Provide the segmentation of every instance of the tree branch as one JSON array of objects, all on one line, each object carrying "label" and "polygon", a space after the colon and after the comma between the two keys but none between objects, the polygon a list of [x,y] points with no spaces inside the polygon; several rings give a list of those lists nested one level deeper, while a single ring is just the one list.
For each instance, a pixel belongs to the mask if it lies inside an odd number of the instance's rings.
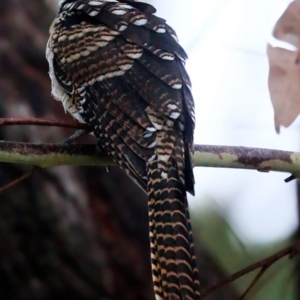
[{"label": "tree branch", "polygon": [[33,167],[33,168],[21,176],[20,176],[14,180],[9,182],[9,183],[1,187],[0,188],[0,194],[6,191],[20,183],[28,178],[33,174],[41,169],[37,167]]},{"label": "tree branch", "polygon": [[[265,149],[241,147],[218,146],[202,145],[195,145],[195,152],[193,158],[194,166],[227,168],[248,169],[255,169],[261,172],[265,172],[274,171],[291,173],[292,175],[286,181],[300,177],[300,153],[294,152]],[[41,167],[48,167],[62,165],[115,165],[106,155],[99,155],[94,145],[80,145],[46,144],[31,144],[1,141],[0,144],[0,162],[18,163],[35,165]],[[88,131],[87,125],[76,121],[72,122],[67,122],[55,120],[38,118],[0,118],[0,125],[26,125],[49,126],[54,126],[77,129],[83,129]]]},{"label": "tree branch", "polygon": [[[300,153],[294,152],[265,149],[241,147],[218,146],[202,145],[195,145],[195,152],[193,156],[193,161],[195,166],[208,167],[245,169],[254,169],[263,172],[275,171],[291,173],[294,178],[300,177]],[[17,142],[0,141],[0,162],[12,163],[29,164],[43,168],[62,165],[78,165],[101,166],[115,165],[107,155],[98,153],[95,145],[87,144],[74,144],[70,145],[58,144],[36,144]]]},{"label": "tree branch", "polygon": [[107,155],[103,154],[99,155],[96,145],[83,144],[74,144],[70,145],[64,144],[37,144],[17,142],[0,141],[0,162],[26,164],[37,166],[43,168],[64,165],[72,165],[77,166],[84,165],[86,166],[115,165]]},{"label": "tree branch", "polygon": [[47,126],[53,126],[57,127],[66,128],[81,129],[88,130],[88,126],[86,124],[80,123],[76,121],[70,122],[63,121],[51,119],[35,118],[19,118],[15,117],[13,118],[0,118],[0,126],[4,126],[4,125],[8,126],[15,125],[26,125]]},{"label": "tree branch", "polygon": [[300,153],[296,152],[257,148],[225,146],[195,145],[195,152],[193,158],[194,166],[226,168],[245,169],[252,169],[264,172],[274,171],[291,173],[292,175],[291,179],[300,177]]},{"label": "tree branch", "polygon": [[202,290],[201,292],[201,296],[203,297],[224,286],[253,271],[257,269],[262,269],[264,273],[268,267],[269,268],[272,265],[277,261],[286,256],[288,256],[292,259],[293,258],[298,254],[299,254],[300,247],[300,243],[298,243],[294,245],[286,248],[265,259],[251,265],[233,274],[227,278],[215,284],[214,284],[207,288]]}]

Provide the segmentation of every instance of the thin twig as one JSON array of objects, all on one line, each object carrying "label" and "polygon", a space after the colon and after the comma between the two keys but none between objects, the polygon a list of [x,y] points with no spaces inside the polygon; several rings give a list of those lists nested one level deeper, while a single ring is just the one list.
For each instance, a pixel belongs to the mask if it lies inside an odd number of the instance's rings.
[{"label": "thin twig", "polygon": [[257,283],[266,271],[267,269],[267,267],[262,267],[260,271],[255,277],[249,286],[246,290],[241,296],[239,299],[239,300],[243,300],[247,296]]},{"label": "thin twig", "polygon": [[21,176],[12,181],[9,182],[9,183],[2,187],[0,187],[0,194],[10,189],[26,179],[36,172],[40,170],[42,170],[38,167],[33,167],[33,168]]},{"label": "thin twig", "polygon": [[221,288],[228,284],[233,282],[239,278],[257,269],[270,267],[273,264],[280,259],[286,256],[290,255],[290,257],[296,253],[300,254],[299,253],[300,249],[300,242],[298,242],[298,243],[292,246],[286,248],[265,259],[251,265],[235,273],[223,280],[208,287],[201,291],[201,296],[203,297],[215,291],[216,290]]},{"label": "thin twig", "polygon": [[27,125],[48,126],[52,126],[66,128],[81,129],[88,130],[88,126],[85,124],[77,122],[70,122],[60,121],[52,119],[34,118],[0,118],[0,126],[7,125]]}]

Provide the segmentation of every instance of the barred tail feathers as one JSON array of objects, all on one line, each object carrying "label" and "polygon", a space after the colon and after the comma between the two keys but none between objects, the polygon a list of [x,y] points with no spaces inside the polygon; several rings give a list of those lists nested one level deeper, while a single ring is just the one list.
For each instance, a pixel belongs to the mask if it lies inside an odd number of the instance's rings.
[{"label": "barred tail feathers", "polygon": [[200,298],[200,286],[199,282],[190,223],[185,187],[181,180],[177,169],[176,164],[172,166],[168,165],[164,174],[162,174],[161,162],[155,161],[147,163],[149,204],[150,241],[151,243],[151,255],[154,287],[156,296],[158,300],[173,299],[192,300]]}]

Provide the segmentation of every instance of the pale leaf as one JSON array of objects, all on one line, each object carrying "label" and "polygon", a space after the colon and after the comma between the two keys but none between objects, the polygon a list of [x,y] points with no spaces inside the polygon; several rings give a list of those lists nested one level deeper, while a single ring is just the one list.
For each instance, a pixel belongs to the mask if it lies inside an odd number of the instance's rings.
[{"label": "pale leaf", "polygon": [[276,23],[273,33],[275,38],[290,44],[296,47],[298,51],[293,51],[269,45],[267,52],[269,60],[269,89],[272,103],[274,108],[275,117],[275,128],[278,133],[281,125],[287,127],[292,124],[300,113],[300,66],[298,61],[300,45],[300,0],[295,0],[288,6],[286,10]]},{"label": "pale leaf", "polygon": [[291,125],[300,113],[300,65],[295,63],[297,57],[297,53],[282,48],[274,47],[268,44],[268,55],[270,67],[269,82],[269,88],[272,102],[275,114],[275,128],[278,133],[281,125],[287,127]]}]

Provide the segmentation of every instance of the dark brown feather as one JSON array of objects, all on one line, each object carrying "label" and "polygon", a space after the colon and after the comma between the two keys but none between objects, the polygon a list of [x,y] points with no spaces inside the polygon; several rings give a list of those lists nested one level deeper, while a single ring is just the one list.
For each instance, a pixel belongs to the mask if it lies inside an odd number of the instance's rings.
[{"label": "dark brown feather", "polygon": [[50,75],[53,80],[53,95],[63,102],[64,107],[78,119],[87,123],[98,140],[99,147],[108,153],[149,195],[149,213],[152,269],[155,293],[158,299],[199,299],[199,284],[189,216],[186,192],[194,193],[194,181],[190,153],[193,149],[194,113],[194,101],[190,90],[191,84],[184,67],[187,55],[177,41],[176,33],[164,20],[153,15],[155,9],[147,4],[128,0],[109,2],[102,0],[67,0],[61,6],[59,15],[52,26],[47,55],[50,65]]}]

